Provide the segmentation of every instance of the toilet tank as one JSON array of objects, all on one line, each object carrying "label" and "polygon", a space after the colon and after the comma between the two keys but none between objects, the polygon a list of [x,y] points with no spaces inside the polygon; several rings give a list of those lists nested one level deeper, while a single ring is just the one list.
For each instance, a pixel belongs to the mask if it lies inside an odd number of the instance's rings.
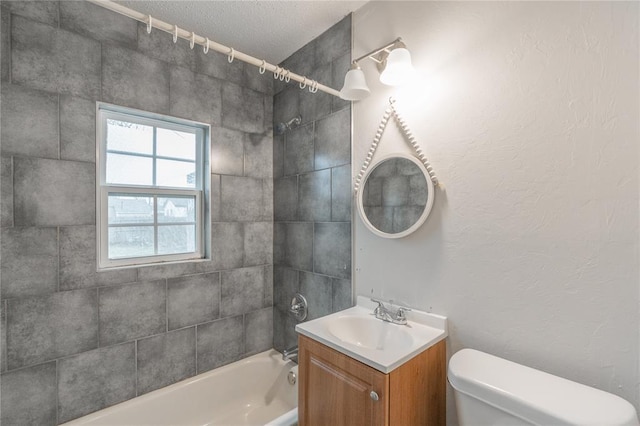
[{"label": "toilet tank", "polygon": [[[484,419],[485,424],[503,424],[502,419],[509,417],[523,420],[522,424],[547,425],[582,425],[635,426],[639,425],[635,409],[629,402],[615,395],[472,349],[463,349],[452,356],[449,363],[448,379],[454,389],[459,412],[472,419],[475,413]],[[495,423],[487,420],[489,416],[495,415]]]}]

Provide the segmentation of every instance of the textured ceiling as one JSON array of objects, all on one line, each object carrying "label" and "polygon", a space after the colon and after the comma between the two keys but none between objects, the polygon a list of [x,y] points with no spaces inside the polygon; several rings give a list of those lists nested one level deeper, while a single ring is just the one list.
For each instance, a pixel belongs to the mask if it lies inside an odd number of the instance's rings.
[{"label": "textured ceiling", "polygon": [[336,23],[346,15],[364,5],[367,1],[276,1],[254,0],[228,1],[163,1],[131,0],[116,2],[133,9],[190,31],[271,63],[277,64]]}]

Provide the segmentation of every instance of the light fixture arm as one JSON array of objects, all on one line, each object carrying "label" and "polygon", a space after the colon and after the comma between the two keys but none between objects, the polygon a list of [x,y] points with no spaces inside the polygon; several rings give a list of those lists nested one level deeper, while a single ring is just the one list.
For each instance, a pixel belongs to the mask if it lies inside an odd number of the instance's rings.
[{"label": "light fixture arm", "polygon": [[373,50],[366,54],[352,61],[352,63],[357,63],[362,60],[367,59],[371,59],[375,62],[380,63],[384,61],[374,57],[377,55],[400,43],[405,47],[401,37],[398,38],[391,42],[383,46]]}]

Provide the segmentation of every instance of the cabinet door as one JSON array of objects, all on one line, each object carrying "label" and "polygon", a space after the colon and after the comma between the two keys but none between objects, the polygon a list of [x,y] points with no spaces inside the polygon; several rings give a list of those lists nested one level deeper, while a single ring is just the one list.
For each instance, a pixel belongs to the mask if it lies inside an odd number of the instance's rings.
[{"label": "cabinet door", "polygon": [[[299,398],[299,425],[304,426],[368,426],[372,425],[379,426],[388,425],[388,416],[389,404],[388,391],[389,385],[388,376],[349,357],[303,336],[299,336],[299,361],[300,365]],[[376,393],[372,399],[372,392]]]}]

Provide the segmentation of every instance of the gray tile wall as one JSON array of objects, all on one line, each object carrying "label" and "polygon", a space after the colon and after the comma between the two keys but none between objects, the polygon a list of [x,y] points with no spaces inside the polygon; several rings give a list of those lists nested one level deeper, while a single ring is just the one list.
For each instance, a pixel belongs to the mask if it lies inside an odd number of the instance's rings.
[{"label": "gray tile wall", "polygon": [[[295,321],[286,312],[295,292],[302,292],[309,304],[309,320],[350,307],[352,303],[351,268],[351,112],[350,103],[320,92],[313,94],[300,90],[297,85],[285,85],[277,81],[275,88],[273,117],[274,124],[288,120],[300,114],[302,118],[302,125],[274,138],[274,255],[273,295],[274,347],[279,350],[296,345]],[[337,88],[341,87],[351,59],[351,16],[348,16],[284,61],[282,66]]]},{"label": "gray tile wall", "polygon": [[[188,42],[173,43],[169,34],[155,30],[148,36],[145,26],[86,2],[66,1],[0,2],[1,33],[0,152],[1,156],[0,309],[0,422],[3,426],[58,424],[273,347],[273,205],[272,76],[260,76],[256,69],[237,61],[229,65],[225,55],[188,48]],[[212,261],[96,272],[95,253],[95,101],[103,101],[209,123],[212,127]]]}]

